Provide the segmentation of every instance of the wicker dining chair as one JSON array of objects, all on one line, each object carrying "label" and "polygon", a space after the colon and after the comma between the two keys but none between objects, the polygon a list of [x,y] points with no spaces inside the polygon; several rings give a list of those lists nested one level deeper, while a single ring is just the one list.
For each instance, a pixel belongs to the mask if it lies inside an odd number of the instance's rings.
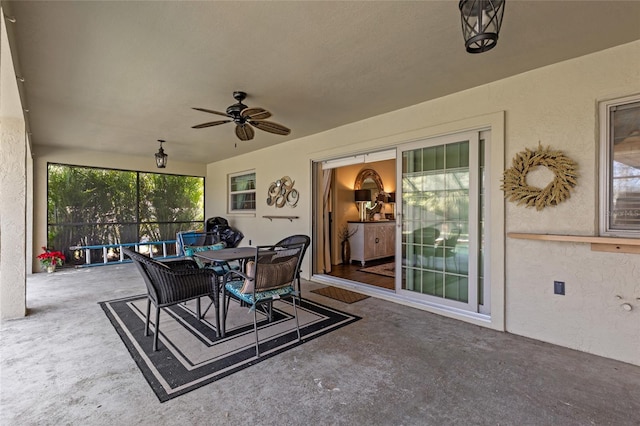
[{"label": "wicker dining chair", "polygon": [[162,262],[150,258],[127,248],[122,248],[124,254],[132,260],[141,274],[147,287],[147,301],[145,331],[145,336],[149,336],[150,309],[152,302],[155,307],[155,330],[153,342],[153,351],[157,351],[160,325],[160,309],[197,298],[196,309],[196,316],[201,320],[200,297],[210,297],[215,308],[216,322],[216,329],[219,335],[220,326],[219,313],[219,283],[215,270],[199,268],[195,261],[188,259],[184,259]]}]

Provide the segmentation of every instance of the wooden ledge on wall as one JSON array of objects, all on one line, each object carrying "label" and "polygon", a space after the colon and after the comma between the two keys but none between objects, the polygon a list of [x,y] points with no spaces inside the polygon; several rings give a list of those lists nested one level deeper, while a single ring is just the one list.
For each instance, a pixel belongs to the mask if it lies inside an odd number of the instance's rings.
[{"label": "wooden ledge on wall", "polygon": [[278,216],[268,215],[264,215],[263,218],[270,219],[268,220],[273,221],[273,219],[286,219],[290,221],[291,222],[293,222],[294,219],[299,219],[299,216]]},{"label": "wooden ledge on wall", "polygon": [[511,238],[522,239],[546,241],[571,242],[584,243],[591,243],[591,251],[597,251],[617,253],[623,253],[640,254],[640,239],[612,237],[588,236],[550,234],[524,233],[520,233],[510,232],[506,235]]}]

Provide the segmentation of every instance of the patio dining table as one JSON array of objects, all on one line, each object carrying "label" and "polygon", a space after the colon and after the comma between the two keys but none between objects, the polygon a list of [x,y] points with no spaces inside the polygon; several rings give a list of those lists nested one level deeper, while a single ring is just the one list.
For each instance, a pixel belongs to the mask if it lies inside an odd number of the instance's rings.
[{"label": "patio dining table", "polygon": [[256,254],[256,247],[238,247],[236,248],[228,248],[217,250],[210,250],[194,253],[194,256],[201,258],[204,262],[219,262],[240,261],[242,265],[246,259],[254,258]]}]

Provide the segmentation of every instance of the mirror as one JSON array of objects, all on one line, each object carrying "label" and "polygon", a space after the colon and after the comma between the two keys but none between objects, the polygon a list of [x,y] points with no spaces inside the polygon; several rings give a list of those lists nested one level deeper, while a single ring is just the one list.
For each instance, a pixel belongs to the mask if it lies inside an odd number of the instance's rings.
[{"label": "mirror", "polygon": [[382,180],[376,171],[372,169],[364,169],[359,172],[356,178],[354,185],[354,190],[366,189],[371,191],[371,201],[362,204],[366,210],[366,216],[368,220],[372,220],[374,215],[375,214],[381,211],[385,195]]}]

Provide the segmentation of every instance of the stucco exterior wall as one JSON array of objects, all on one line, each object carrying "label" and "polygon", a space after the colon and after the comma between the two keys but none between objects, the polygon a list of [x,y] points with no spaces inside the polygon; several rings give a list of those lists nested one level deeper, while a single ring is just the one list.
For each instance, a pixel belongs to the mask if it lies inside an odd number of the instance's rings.
[{"label": "stucco exterior wall", "polygon": [[[227,218],[231,225],[241,230],[245,236],[240,245],[254,245],[274,243],[284,236],[295,234],[311,234],[310,224],[312,196],[310,191],[311,179],[311,164],[304,144],[278,144],[268,150],[261,150],[249,155],[240,156],[218,163],[207,165],[206,189],[207,193],[205,211],[207,217],[221,216]],[[228,205],[227,194],[228,174],[249,170],[256,170],[256,214],[237,214],[231,215],[227,213]],[[266,201],[269,185],[284,176],[289,176],[294,182],[294,187],[299,193],[299,200],[296,208],[286,205],[282,208],[267,205]],[[271,221],[262,217],[266,215],[281,216],[300,216],[292,221],[284,219],[275,219]],[[259,153],[267,154],[264,158]]]},{"label": "stucco exterior wall", "polygon": [[[640,40],[625,45],[550,66],[469,90],[224,161],[207,165],[207,216],[226,216],[246,234],[245,243],[269,243],[284,235],[301,232],[311,234],[311,162],[389,147],[421,138],[474,127],[475,117],[504,111],[504,134],[492,133],[492,143],[505,145],[502,160],[496,154],[493,166],[503,170],[517,152],[541,143],[563,151],[581,167],[579,183],[570,199],[559,206],[538,211],[506,203],[504,219],[493,211],[490,218],[497,229],[509,231],[592,235],[596,234],[598,169],[597,104],[599,100],[640,92]],[[640,365],[640,255],[591,252],[588,245],[552,242],[536,242],[509,239],[502,235],[490,235],[493,244],[505,243],[504,270],[499,270],[501,262],[492,263],[494,279],[504,278],[504,286],[492,287],[492,320],[503,317],[505,329],[509,332]],[[227,174],[254,168],[257,174],[257,211],[255,216],[231,216],[226,213],[226,184]],[[297,208],[277,211],[264,202],[268,184],[283,175],[292,176],[302,197]],[[270,222],[262,216],[267,214],[300,215],[300,220]],[[553,280],[564,280],[567,286],[567,295],[553,295]],[[494,173],[488,183],[490,192],[499,193],[499,180]],[[631,303],[635,309],[629,312],[620,308],[621,300]]]},{"label": "stucco exterior wall", "polygon": [[26,232],[26,147],[24,139],[24,120],[20,119],[3,117],[0,122],[0,162],[2,166],[0,173],[0,319],[23,317],[26,313],[26,266],[25,262]]},{"label": "stucco exterior wall", "polygon": [[[506,284],[506,306],[507,330],[514,333],[588,352],[640,365],[640,256],[632,254],[593,252],[589,245],[560,242],[542,242],[507,239]],[[580,177],[576,189],[567,202],[541,211],[519,207],[510,203],[506,207],[506,231],[582,235],[597,235],[598,169],[598,101],[640,92],[640,41],[522,75],[503,82],[504,88],[497,99],[513,114],[508,114],[507,125],[508,129],[506,158],[511,158],[526,146],[535,147],[539,142],[562,150],[579,164]],[[553,295],[553,280],[566,281],[566,296]],[[620,306],[625,300],[635,307],[630,313]],[[515,114],[520,108],[531,114]]]},{"label": "stucco exterior wall", "polygon": [[25,255],[27,224],[27,171],[30,161],[25,132],[25,123],[19,97],[13,61],[10,52],[4,19],[0,22],[0,319],[23,317],[26,313],[26,262]]}]

